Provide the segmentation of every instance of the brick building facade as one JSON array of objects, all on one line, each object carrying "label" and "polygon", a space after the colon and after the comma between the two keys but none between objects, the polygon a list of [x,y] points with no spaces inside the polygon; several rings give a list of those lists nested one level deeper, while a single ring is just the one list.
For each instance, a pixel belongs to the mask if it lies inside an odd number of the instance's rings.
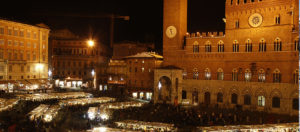
[{"label": "brick building facade", "polygon": [[[94,87],[96,81],[97,76],[96,72],[96,68],[103,63],[107,63],[108,58],[107,47],[95,41],[93,46],[88,46],[88,39],[79,38],[67,32],[68,33],[55,32],[55,34],[51,35],[54,38],[51,38],[51,43],[52,61],[51,65],[53,72],[53,79],[55,79],[55,85],[62,87],[80,87],[86,84],[85,87]],[[64,29],[62,32],[66,32]]]},{"label": "brick building facade", "polygon": [[[205,104],[209,106],[232,107],[238,106],[244,109],[256,110],[260,110],[269,112],[291,114],[298,114],[298,83],[299,77],[298,73],[299,65],[299,11],[299,0],[226,0],[225,7],[225,32],[207,32],[187,33],[187,0],[164,0],[164,25],[163,44],[164,66],[173,65],[182,70],[169,71],[173,76],[168,73],[168,69],[157,69],[154,82],[155,86],[154,102],[161,102],[165,101],[173,104],[174,102],[190,104]],[[159,87],[158,85],[161,81],[168,82]]]},{"label": "brick building facade", "polygon": [[[30,25],[22,23],[1,19],[0,20],[0,80],[4,80],[21,87],[25,87],[25,84],[35,84],[39,84],[36,80],[44,80],[48,79],[48,35],[50,31],[49,27],[43,24],[34,25]],[[7,82],[1,81],[1,87],[6,88]],[[10,85],[9,88],[13,87],[13,85]],[[31,85],[27,85],[29,86],[27,88],[31,87]]]}]

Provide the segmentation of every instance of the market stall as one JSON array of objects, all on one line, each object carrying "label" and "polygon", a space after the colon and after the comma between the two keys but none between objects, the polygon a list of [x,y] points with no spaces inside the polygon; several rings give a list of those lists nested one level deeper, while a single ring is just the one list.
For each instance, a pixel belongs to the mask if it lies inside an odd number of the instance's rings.
[{"label": "market stall", "polygon": [[125,109],[131,107],[141,107],[146,103],[133,101],[129,101],[127,102],[117,102],[111,103],[101,104],[100,107],[102,109]]},{"label": "market stall", "polygon": [[66,106],[81,105],[97,104],[104,103],[111,102],[115,101],[115,98],[105,97],[100,97],[96,98],[87,98],[73,99],[61,100],[59,103],[60,106]]},{"label": "market stall", "polygon": [[236,131],[243,132],[299,132],[299,123],[287,123],[283,124],[273,124],[255,125],[244,125],[226,126],[220,126],[202,127],[197,127],[198,132],[199,131],[206,132],[238,132]]},{"label": "market stall", "polygon": [[30,120],[34,121],[39,120],[41,120],[45,122],[50,122],[55,118],[58,113],[58,111],[62,108],[58,105],[51,105],[51,106],[49,105],[41,104],[29,113],[28,113]]},{"label": "market stall", "polygon": [[178,129],[174,127],[174,124],[170,124],[157,122],[146,122],[134,120],[127,120],[123,121],[116,122],[114,123],[118,126],[117,127],[124,129],[138,130],[147,131],[175,131]]},{"label": "market stall", "polygon": [[68,92],[66,93],[46,93],[30,94],[23,94],[17,95],[18,98],[22,100],[39,101],[49,100],[54,99],[68,99],[81,98],[85,98],[92,97],[92,95],[88,93],[80,92]]},{"label": "market stall", "polygon": [[19,100],[20,99],[6,99],[0,98],[0,112],[7,110],[13,107],[17,104],[18,104]]}]

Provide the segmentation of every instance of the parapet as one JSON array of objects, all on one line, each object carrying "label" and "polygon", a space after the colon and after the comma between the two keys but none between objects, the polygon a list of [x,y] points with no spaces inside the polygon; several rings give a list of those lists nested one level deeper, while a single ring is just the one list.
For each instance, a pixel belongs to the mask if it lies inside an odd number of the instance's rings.
[{"label": "parapet", "polygon": [[198,32],[194,33],[186,33],[186,38],[200,38],[207,37],[211,38],[216,37],[224,37],[225,36],[224,32]]}]

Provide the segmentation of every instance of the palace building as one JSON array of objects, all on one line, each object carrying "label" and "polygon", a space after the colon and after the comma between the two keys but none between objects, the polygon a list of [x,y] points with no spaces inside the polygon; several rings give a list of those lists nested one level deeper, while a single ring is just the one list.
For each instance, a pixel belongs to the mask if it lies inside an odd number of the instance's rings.
[{"label": "palace building", "polygon": [[96,87],[97,74],[96,72],[99,65],[107,62],[108,58],[107,47],[94,40],[90,40],[83,38],[78,37],[68,30],[65,29],[63,30],[54,31],[51,35],[51,66],[53,74],[53,78],[55,81],[55,86],[58,87],[76,88],[81,87]]},{"label": "palace building", "polygon": [[299,91],[298,87],[299,75],[299,11],[299,0],[226,0],[225,6],[225,32],[207,32],[187,33],[187,0],[164,0],[163,45],[164,66],[155,70],[154,81],[154,103],[160,103],[198,105],[206,105],[207,107],[236,108],[247,110],[271,112],[273,113],[297,115],[299,103]]},{"label": "palace building", "polygon": [[37,88],[39,84],[47,82],[48,76],[48,35],[50,31],[49,27],[43,24],[31,25],[18,22],[11,21],[3,19],[0,19],[0,90],[4,90],[6,91],[8,87],[10,92],[14,89],[19,88],[29,89],[33,87]]}]

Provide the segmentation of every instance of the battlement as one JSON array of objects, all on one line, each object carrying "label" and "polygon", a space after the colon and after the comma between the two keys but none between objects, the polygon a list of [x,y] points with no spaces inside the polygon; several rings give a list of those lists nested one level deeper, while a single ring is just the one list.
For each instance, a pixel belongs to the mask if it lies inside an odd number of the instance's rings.
[{"label": "battlement", "polygon": [[224,32],[198,32],[194,33],[186,33],[186,38],[203,38],[204,37],[209,38],[220,37],[224,37],[225,36]]}]

